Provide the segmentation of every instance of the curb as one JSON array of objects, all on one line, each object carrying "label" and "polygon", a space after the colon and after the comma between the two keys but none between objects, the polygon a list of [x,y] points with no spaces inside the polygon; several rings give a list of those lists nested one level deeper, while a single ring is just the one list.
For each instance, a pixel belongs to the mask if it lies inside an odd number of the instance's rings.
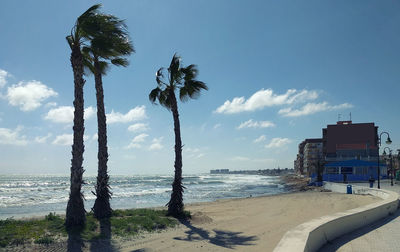
[{"label": "curb", "polygon": [[[397,209],[399,204],[399,194],[395,192],[380,189],[371,188],[360,186],[352,186],[352,190],[353,194],[367,194],[379,197],[381,201],[353,209],[318,218],[299,225],[285,233],[283,237],[275,248],[273,252],[295,252],[299,251],[312,252],[316,251],[328,242],[333,240],[338,237],[362,227],[394,213]],[[335,192],[344,193],[347,189],[347,185],[328,182],[324,182],[324,188]]]}]

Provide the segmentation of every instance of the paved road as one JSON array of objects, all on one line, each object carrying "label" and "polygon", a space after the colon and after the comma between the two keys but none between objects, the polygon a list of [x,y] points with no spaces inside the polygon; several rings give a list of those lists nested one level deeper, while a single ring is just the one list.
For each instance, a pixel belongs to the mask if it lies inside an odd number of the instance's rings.
[{"label": "paved road", "polygon": [[[400,252],[400,208],[394,214],[358,230],[345,235],[336,239],[329,244],[327,244],[318,251],[323,252],[329,252],[333,251],[346,252],[360,252],[358,251],[367,252]],[[400,180],[393,186],[390,185],[390,180],[381,181],[381,189],[386,189],[400,193]],[[357,183],[357,185],[362,185],[369,186],[367,183]],[[373,186],[376,187],[377,183]]]}]

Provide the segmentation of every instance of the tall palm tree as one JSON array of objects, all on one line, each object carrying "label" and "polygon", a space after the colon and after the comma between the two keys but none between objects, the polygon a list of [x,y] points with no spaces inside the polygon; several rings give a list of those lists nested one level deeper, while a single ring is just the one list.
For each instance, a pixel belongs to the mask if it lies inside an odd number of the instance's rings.
[{"label": "tall palm tree", "polygon": [[82,177],[84,170],[82,166],[83,161],[84,143],[83,139],[84,135],[84,107],[83,88],[85,81],[83,78],[84,71],[83,56],[81,51],[81,47],[88,39],[92,38],[94,34],[98,32],[98,27],[94,21],[100,5],[93,5],[78,18],[70,34],[66,38],[72,52],[71,53],[70,59],[74,77],[74,116],[72,153],[71,166],[70,191],[69,199],[66,212],[66,220],[65,224],[67,228],[76,227],[83,227],[86,221],[84,205],[84,199],[81,188],[83,182]]},{"label": "tall palm tree", "polygon": [[110,199],[112,194],[110,190],[109,182],[109,178],[107,166],[108,158],[107,137],[106,118],[104,102],[104,96],[102,79],[110,65],[122,66],[126,67],[129,63],[125,57],[131,54],[134,50],[128,35],[127,28],[123,20],[111,15],[99,15],[96,21],[101,29],[90,42],[90,45],[86,46],[82,49],[84,55],[85,61],[86,72],[94,74],[97,103],[98,140],[98,170],[97,181],[94,194],[97,196],[93,208],[94,216],[98,219],[102,219],[111,217],[111,213]]},{"label": "tall palm tree", "polygon": [[181,67],[181,59],[176,53],[173,57],[169,67],[167,70],[168,76],[164,76],[164,68],[159,69],[156,74],[157,87],[150,92],[149,97],[150,100],[154,105],[158,99],[159,104],[163,106],[172,112],[174,124],[175,142],[175,171],[174,180],[172,184],[172,192],[170,201],[168,203],[168,215],[176,217],[182,217],[184,208],[183,197],[184,187],[182,183],[182,145],[178,107],[175,91],[179,90],[179,99],[184,102],[189,100],[189,98],[194,99],[199,97],[201,89],[208,90],[207,86],[204,82],[196,80],[198,73],[197,65],[190,65],[186,67]]}]

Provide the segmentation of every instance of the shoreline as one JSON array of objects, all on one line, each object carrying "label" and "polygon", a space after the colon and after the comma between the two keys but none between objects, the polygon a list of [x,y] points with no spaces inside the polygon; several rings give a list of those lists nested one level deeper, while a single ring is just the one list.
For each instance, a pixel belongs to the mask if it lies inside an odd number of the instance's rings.
[{"label": "shoreline", "polygon": [[[280,179],[281,183],[278,184],[278,188],[280,186],[284,187],[284,191],[277,193],[267,193],[260,195],[253,196],[252,193],[244,197],[229,197],[210,200],[200,201],[190,201],[189,203],[185,203],[185,206],[194,204],[198,204],[214,202],[228,200],[243,199],[253,197],[266,197],[270,196],[287,194],[299,192],[310,191],[314,190],[316,191],[320,191],[318,187],[308,186],[309,178],[304,178],[296,174],[284,174],[286,175],[274,176],[270,177],[276,177]],[[32,213],[33,214],[18,214],[11,216],[4,217],[0,217],[0,221],[1,220],[11,219],[18,220],[43,219],[47,214],[51,213],[55,213],[61,216],[65,216],[65,210],[55,210],[57,211],[50,210]],[[116,210],[137,209],[164,209],[165,203],[157,206],[131,207],[118,207],[112,210]],[[90,208],[87,209],[90,213]],[[260,176],[266,176],[264,175],[257,175]],[[248,175],[254,175],[253,173]],[[166,198],[166,202],[168,201]],[[66,208],[66,201],[65,206]]]}]

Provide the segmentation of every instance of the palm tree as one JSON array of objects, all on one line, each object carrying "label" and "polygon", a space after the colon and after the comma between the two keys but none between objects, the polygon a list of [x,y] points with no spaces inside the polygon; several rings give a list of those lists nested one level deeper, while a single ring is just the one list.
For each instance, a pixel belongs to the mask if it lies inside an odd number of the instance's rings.
[{"label": "palm tree", "polygon": [[82,49],[84,55],[85,61],[86,72],[94,74],[97,103],[98,140],[98,170],[97,181],[95,189],[96,200],[92,209],[97,220],[111,217],[111,213],[110,199],[112,194],[110,190],[109,181],[109,177],[107,169],[108,154],[107,141],[106,114],[105,113],[103,86],[102,79],[102,75],[105,75],[107,70],[110,66],[110,64],[118,66],[128,66],[128,61],[124,57],[131,54],[134,50],[131,42],[129,38],[125,23],[116,17],[111,15],[99,15],[96,20],[101,28],[94,38],[90,40],[90,45],[86,46]]},{"label": "palm tree", "polygon": [[154,105],[158,99],[159,104],[163,106],[172,112],[174,122],[175,144],[175,173],[174,180],[172,184],[172,192],[170,201],[168,203],[168,215],[176,217],[182,217],[184,208],[183,197],[184,186],[182,184],[182,145],[180,129],[180,125],[177,101],[175,91],[179,90],[179,99],[184,102],[189,100],[189,98],[196,99],[200,94],[201,89],[208,90],[207,85],[203,82],[196,80],[198,73],[197,65],[190,65],[186,67],[181,67],[181,58],[175,54],[172,59],[170,66],[167,70],[168,76],[164,76],[164,68],[159,69],[156,74],[157,87],[150,92],[149,97],[150,100]]},{"label": "palm tree", "polygon": [[82,176],[84,172],[82,165],[83,161],[84,143],[83,139],[84,135],[84,107],[83,88],[85,81],[83,78],[84,71],[83,56],[81,50],[81,46],[97,32],[98,28],[94,22],[97,12],[101,5],[94,5],[78,17],[70,35],[66,37],[68,43],[71,49],[71,54],[70,59],[74,77],[74,117],[72,154],[71,167],[70,190],[69,200],[67,205],[66,216],[66,220],[65,224],[67,228],[76,227],[83,227],[86,221],[84,205],[84,198],[81,189],[83,183]]}]

